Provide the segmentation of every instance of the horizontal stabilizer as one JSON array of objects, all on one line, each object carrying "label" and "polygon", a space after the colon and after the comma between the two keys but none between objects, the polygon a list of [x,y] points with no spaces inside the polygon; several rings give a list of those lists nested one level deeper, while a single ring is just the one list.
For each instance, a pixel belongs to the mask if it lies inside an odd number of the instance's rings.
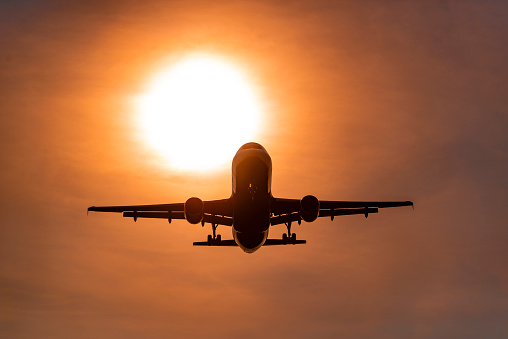
[{"label": "horizontal stabilizer", "polygon": [[306,244],[306,240],[300,240],[288,238],[286,239],[267,239],[264,244],[265,245],[287,245],[302,244]]},{"label": "horizontal stabilizer", "polygon": [[[226,240],[211,239],[213,240],[208,241],[194,242],[193,245],[196,246],[237,246],[236,242],[232,239]],[[287,239],[267,239],[263,245],[284,245],[305,244],[307,240],[293,240],[289,238]]]}]

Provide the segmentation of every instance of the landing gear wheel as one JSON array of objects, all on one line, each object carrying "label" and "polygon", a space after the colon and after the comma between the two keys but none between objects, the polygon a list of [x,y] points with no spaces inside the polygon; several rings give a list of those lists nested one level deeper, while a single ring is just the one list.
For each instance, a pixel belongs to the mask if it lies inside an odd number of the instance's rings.
[{"label": "landing gear wheel", "polygon": [[221,236],[219,233],[216,237],[216,241],[220,243],[221,241]]},{"label": "landing gear wheel", "polygon": [[212,243],[212,235],[208,235],[207,237],[207,241],[209,245]]},{"label": "landing gear wheel", "polygon": [[294,233],[292,233],[291,237],[291,241],[295,242],[296,240],[296,234]]},{"label": "landing gear wheel", "polygon": [[287,241],[288,237],[286,233],[283,233],[282,238],[283,241]]}]

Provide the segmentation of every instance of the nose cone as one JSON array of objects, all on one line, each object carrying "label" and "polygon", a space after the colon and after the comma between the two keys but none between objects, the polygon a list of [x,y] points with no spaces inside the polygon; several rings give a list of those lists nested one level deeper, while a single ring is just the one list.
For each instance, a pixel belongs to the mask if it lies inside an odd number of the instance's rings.
[{"label": "nose cone", "polygon": [[266,240],[268,236],[268,231],[262,232],[239,232],[235,230],[233,234],[235,241],[240,248],[247,253],[252,253],[259,249],[263,245]]}]

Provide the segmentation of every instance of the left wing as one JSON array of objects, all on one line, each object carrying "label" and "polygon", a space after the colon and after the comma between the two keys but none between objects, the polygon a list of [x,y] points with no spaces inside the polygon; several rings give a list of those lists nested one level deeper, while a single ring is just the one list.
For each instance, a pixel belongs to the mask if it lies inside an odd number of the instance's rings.
[{"label": "left wing", "polygon": [[[92,206],[88,208],[88,211],[103,212],[123,212],[123,217],[132,217],[136,222],[138,218],[154,218],[167,219],[170,224],[172,219],[186,219],[185,212],[185,207],[186,203],[173,203],[169,204],[138,205],[116,206]],[[203,224],[207,222],[221,225],[232,226],[232,214],[231,205],[229,199],[221,199],[217,200],[203,201],[202,217],[201,221]]]},{"label": "left wing", "polygon": [[334,216],[345,215],[363,214],[366,218],[370,213],[378,213],[378,208],[409,206],[413,206],[413,202],[409,201],[330,201],[324,200],[318,201],[314,196],[308,196],[301,200],[293,199],[275,198],[272,204],[270,223],[272,225],[282,224],[294,221],[299,222],[303,219],[302,214],[302,210],[304,199],[315,200],[311,202],[312,207],[310,214],[314,214],[313,222],[317,217],[329,217],[333,220]]}]

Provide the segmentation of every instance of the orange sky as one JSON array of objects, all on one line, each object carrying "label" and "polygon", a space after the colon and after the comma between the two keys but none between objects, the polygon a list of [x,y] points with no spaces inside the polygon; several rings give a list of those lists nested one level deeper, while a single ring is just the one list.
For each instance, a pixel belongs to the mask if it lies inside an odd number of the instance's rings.
[{"label": "orange sky", "polygon": [[[508,7],[501,1],[454,1],[388,2],[296,1],[280,4],[269,1],[164,2],[160,1],[85,2],[29,1],[0,4],[0,216],[0,337],[13,338],[186,338],[191,337],[294,338],[437,338],[507,337],[508,310],[508,230],[504,216],[508,200],[507,75],[508,43]],[[89,205],[183,202],[190,196],[212,199],[228,197],[231,191],[230,164],[211,174],[183,174],[164,167],[141,141],[134,122],[137,115],[128,101],[146,88],[148,78],[168,63],[194,51],[222,55],[242,65],[263,98],[265,128],[258,138],[273,158],[273,195],[297,199],[311,193],[321,199],[354,200],[414,200],[415,208],[390,209],[369,217],[349,216],[297,226],[295,230],[307,245],[266,247],[249,256],[237,248],[195,248],[191,242],[205,239],[210,230],[181,221],[139,220],[136,224],[115,214],[85,214]],[[276,226],[270,232],[278,238],[285,228]],[[218,232],[230,239],[229,228]]]}]

